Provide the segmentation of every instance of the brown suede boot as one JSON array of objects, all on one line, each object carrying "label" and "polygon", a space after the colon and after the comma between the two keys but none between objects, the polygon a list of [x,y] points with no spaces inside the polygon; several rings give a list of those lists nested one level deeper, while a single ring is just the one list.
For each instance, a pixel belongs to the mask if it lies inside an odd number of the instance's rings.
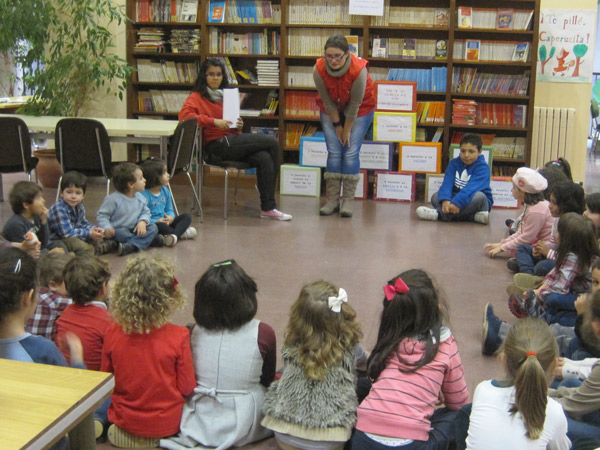
[{"label": "brown suede boot", "polygon": [[356,188],[360,177],[357,173],[357,175],[342,175],[343,190],[342,191],[342,202],[340,210],[340,217],[352,217],[353,213],[353,205],[355,194]]},{"label": "brown suede boot", "polygon": [[326,192],[327,200],[324,206],[319,211],[320,215],[324,216],[328,216],[339,210],[340,198],[340,191],[342,176],[340,173],[334,173],[326,172],[324,176],[326,183]]}]

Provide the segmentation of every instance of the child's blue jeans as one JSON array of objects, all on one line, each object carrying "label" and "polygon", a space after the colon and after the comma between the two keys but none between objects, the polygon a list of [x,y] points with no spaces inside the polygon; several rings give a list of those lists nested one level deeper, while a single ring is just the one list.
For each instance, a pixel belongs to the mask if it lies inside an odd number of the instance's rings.
[{"label": "child's blue jeans", "polygon": [[490,210],[488,200],[486,196],[483,192],[479,191],[474,194],[474,195],[469,204],[460,209],[459,213],[455,214],[450,214],[442,212],[442,203],[438,198],[438,191],[433,195],[431,201],[432,205],[438,212],[438,219],[445,222],[454,221],[474,221],[475,214],[482,211],[486,212]]},{"label": "child's blue jeans", "polygon": [[122,243],[128,243],[133,245],[140,250],[144,250],[148,248],[158,233],[157,227],[154,223],[150,223],[146,225],[146,234],[143,236],[139,236],[132,231],[126,228],[115,228],[115,240]]},{"label": "child's blue jeans", "polygon": [[519,267],[519,272],[539,276],[546,276],[555,265],[555,261],[550,259],[539,259],[533,255],[533,246],[526,244],[521,244],[515,249],[515,254]]}]

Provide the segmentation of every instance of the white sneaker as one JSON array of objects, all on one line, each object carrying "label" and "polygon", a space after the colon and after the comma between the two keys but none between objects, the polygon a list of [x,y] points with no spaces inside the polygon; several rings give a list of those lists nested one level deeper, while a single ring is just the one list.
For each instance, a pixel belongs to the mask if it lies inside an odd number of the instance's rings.
[{"label": "white sneaker", "polygon": [[489,222],[489,212],[485,211],[481,211],[474,214],[474,220],[476,223],[485,224],[487,225]]},{"label": "white sneaker", "polygon": [[423,220],[437,221],[439,215],[437,210],[435,209],[423,206],[421,206],[416,209],[416,213],[419,218]]},{"label": "white sneaker", "polygon": [[276,220],[284,221],[288,221],[292,219],[292,215],[284,213],[276,209],[273,209],[269,211],[261,211],[260,216],[260,218]]},{"label": "white sneaker", "polygon": [[192,239],[196,237],[197,235],[197,230],[193,227],[189,226],[186,230],[182,235],[180,238],[181,239]]},{"label": "white sneaker", "polygon": [[165,235],[164,238],[164,245],[168,247],[174,247],[176,244],[178,240],[176,235],[172,234],[170,235]]}]

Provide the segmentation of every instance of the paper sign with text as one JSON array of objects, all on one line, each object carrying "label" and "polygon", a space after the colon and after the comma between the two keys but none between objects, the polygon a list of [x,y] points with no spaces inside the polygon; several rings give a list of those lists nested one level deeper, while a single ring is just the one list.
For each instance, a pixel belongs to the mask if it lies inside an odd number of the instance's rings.
[{"label": "paper sign with text", "polygon": [[374,200],[385,201],[410,202],[414,202],[415,198],[415,174],[392,172],[375,172],[376,179],[375,183],[374,196]]},{"label": "paper sign with text", "polygon": [[513,197],[512,193],[513,183],[511,177],[495,176],[491,178],[490,185],[492,192],[493,202],[494,200],[493,208],[499,208],[516,209],[520,208],[520,202]]},{"label": "paper sign with text", "polygon": [[393,148],[394,144],[380,142],[364,141],[361,147],[359,158],[360,158],[360,169],[379,170],[391,170],[392,166]]},{"label": "paper sign with text", "polygon": [[399,171],[406,172],[429,173],[439,173],[441,170],[442,143],[422,142],[424,143],[412,143],[400,144],[399,159]]},{"label": "paper sign with text", "polygon": [[294,165],[282,165],[280,173],[280,195],[287,195],[310,196],[320,197],[320,192],[321,172],[320,168],[302,167]]},{"label": "paper sign with text", "polygon": [[425,193],[425,201],[431,203],[431,199],[434,194],[437,193],[442,185],[444,177],[444,174],[426,174]]},{"label": "paper sign with text", "polygon": [[416,113],[401,113],[379,112],[375,112],[374,117],[374,141],[399,142],[414,142],[416,129]]},{"label": "paper sign with text", "polygon": [[318,167],[326,167],[327,157],[327,149],[324,137],[301,137],[300,142],[300,154],[299,163],[301,166]]},{"label": "paper sign with text", "polygon": [[390,81],[375,81],[376,93],[376,111],[415,112],[417,105],[417,82]]}]

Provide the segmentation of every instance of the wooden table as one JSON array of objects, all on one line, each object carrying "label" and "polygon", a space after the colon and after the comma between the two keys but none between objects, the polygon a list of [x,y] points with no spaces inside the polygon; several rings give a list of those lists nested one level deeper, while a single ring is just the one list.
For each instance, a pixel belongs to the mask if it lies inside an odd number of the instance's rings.
[{"label": "wooden table", "polygon": [[46,449],[55,443],[70,430],[71,448],[82,449],[91,449],[95,447],[93,412],[111,393],[114,387],[114,379],[112,374],[78,369],[0,359],[0,450],[25,449]]},{"label": "wooden table", "polygon": [[0,114],[8,114],[13,113],[21,106],[29,100],[32,96],[20,96],[16,97],[0,97]]}]

